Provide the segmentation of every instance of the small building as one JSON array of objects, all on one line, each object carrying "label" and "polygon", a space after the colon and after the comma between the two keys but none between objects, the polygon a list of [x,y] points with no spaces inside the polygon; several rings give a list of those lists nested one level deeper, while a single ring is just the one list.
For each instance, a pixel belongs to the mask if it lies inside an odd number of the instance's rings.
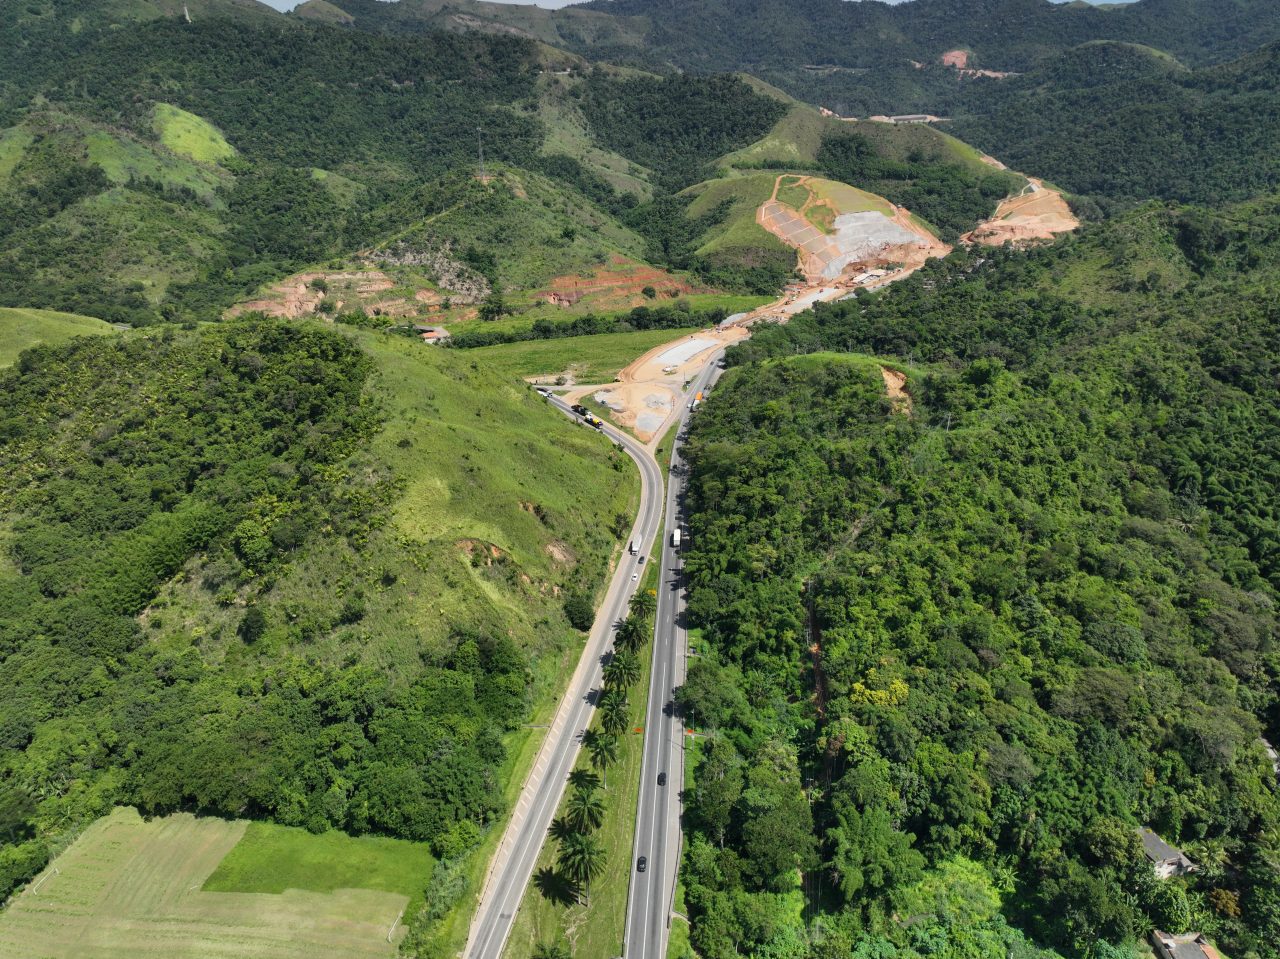
[{"label": "small building", "polygon": [[943,118],[932,115],[920,114],[910,114],[908,115],[895,115],[887,118],[888,122],[900,125],[923,124],[928,124],[942,122]]},{"label": "small building", "polygon": [[1139,831],[1144,853],[1153,866],[1157,878],[1165,879],[1178,875],[1184,875],[1195,871],[1199,868],[1180,850],[1168,844],[1150,829],[1143,828]]},{"label": "small building", "polygon": [[1173,935],[1157,929],[1152,932],[1151,937],[1156,956],[1160,959],[1222,959],[1221,955],[1202,933],[1190,933],[1182,935]]},{"label": "small building", "polygon": [[449,339],[450,335],[449,331],[441,327],[432,327],[419,325],[415,325],[414,329],[420,338],[424,343],[435,344],[441,343]]}]

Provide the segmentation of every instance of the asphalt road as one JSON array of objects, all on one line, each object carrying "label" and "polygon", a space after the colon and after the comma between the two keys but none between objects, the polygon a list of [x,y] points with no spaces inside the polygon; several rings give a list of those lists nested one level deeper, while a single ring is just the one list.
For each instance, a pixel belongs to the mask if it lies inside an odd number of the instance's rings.
[{"label": "asphalt road", "polygon": [[[716,354],[687,390],[673,447],[667,501],[649,697],[646,718],[643,759],[624,939],[624,959],[666,959],[680,847],[680,792],[684,782],[683,725],[673,708],[673,691],[684,682],[687,642],[684,620],[686,600],[680,551],[672,546],[672,533],[680,524],[685,478],[679,453],[681,439],[689,413],[688,399],[705,390],[719,378],[721,354]],[[647,858],[647,870],[640,874],[635,867],[640,856]],[[659,787],[657,780],[660,773],[666,773],[666,784]]]},{"label": "asphalt road", "polygon": [[[590,723],[594,709],[594,695],[602,683],[602,657],[611,646],[615,625],[626,615],[629,601],[638,586],[644,567],[638,564],[639,557],[648,556],[662,520],[663,482],[660,468],[643,444],[606,424],[603,431],[624,449],[639,467],[642,485],[639,511],[630,536],[640,550],[635,557],[624,550],[577,667],[522,791],[490,868],[470,930],[466,952],[467,959],[500,959],[516,914],[581,746],[581,736]],[[548,400],[568,416],[576,417],[565,403],[553,397]]]}]

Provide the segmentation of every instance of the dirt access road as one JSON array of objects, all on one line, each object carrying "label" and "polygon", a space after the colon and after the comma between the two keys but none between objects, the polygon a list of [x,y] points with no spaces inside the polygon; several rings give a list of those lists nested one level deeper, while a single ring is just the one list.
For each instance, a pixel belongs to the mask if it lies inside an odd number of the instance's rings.
[{"label": "dirt access road", "polygon": [[652,447],[674,419],[684,386],[701,372],[711,358],[726,347],[747,337],[750,333],[743,326],[731,326],[720,329],[708,329],[664,344],[649,351],[621,371],[613,384],[579,386],[563,395],[571,405],[589,397],[609,408],[613,421],[630,430],[644,443]]}]

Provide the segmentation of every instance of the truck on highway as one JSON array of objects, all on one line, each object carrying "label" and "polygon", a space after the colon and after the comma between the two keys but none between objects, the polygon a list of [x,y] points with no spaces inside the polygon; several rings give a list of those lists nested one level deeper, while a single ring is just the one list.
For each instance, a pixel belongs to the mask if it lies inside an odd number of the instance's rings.
[{"label": "truck on highway", "polygon": [[671,538],[671,545],[675,548],[679,548],[681,544],[681,529],[678,527],[672,531]]},{"label": "truck on highway", "polygon": [[586,417],[589,413],[588,409],[583,404],[575,404],[570,407],[572,411],[580,416]]}]

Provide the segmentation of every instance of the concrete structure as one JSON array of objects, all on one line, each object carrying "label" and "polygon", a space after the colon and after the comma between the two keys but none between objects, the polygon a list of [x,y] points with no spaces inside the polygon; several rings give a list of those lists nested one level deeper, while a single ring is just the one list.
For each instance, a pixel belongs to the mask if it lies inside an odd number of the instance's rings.
[{"label": "concrete structure", "polygon": [[445,341],[449,339],[451,335],[448,330],[441,327],[435,327],[419,325],[415,325],[414,330],[423,342],[433,344],[437,344]]},{"label": "concrete structure", "polygon": [[1145,855],[1152,864],[1157,878],[1166,879],[1176,875],[1184,875],[1195,871],[1199,868],[1180,850],[1168,844],[1150,829],[1143,828],[1139,832]]},{"label": "concrete structure", "polygon": [[1201,933],[1190,933],[1176,936],[1157,929],[1152,932],[1151,937],[1157,959],[1222,959],[1221,955]]}]

